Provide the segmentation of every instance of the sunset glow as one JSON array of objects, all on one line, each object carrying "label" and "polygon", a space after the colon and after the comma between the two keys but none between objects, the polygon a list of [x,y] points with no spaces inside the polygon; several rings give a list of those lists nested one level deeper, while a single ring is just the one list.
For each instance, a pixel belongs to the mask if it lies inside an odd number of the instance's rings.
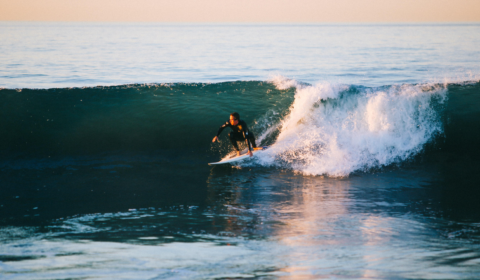
[{"label": "sunset glow", "polygon": [[480,21],[480,1],[470,0],[449,1],[443,0],[396,1],[388,0],[340,0],[336,1],[324,0],[300,0],[296,1],[278,0],[264,0],[260,1],[248,0],[237,1],[229,0],[205,0],[201,1],[187,0],[168,1],[164,0],[140,0],[136,1],[124,0],[19,0],[14,1],[0,0],[0,20],[5,21],[89,21],[112,22],[282,22],[433,22],[473,22]]}]

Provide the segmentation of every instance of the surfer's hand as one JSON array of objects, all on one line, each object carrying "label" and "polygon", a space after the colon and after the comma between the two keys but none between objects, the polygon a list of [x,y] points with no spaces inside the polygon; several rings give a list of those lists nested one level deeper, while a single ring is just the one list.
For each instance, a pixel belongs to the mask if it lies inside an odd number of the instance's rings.
[{"label": "surfer's hand", "polygon": [[251,158],[253,155],[252,151],[249,150],[248,153],[248,154]]},{"label": "surfer's hand", "polygon": [[240,156],[241,155],[240,151],[237,151],[237,156]]},{"label": "surfer's hand", "polygon": [[218,141],[218,137],[216,136],[215,136],[212,141],[213,144],[215,141]]}]

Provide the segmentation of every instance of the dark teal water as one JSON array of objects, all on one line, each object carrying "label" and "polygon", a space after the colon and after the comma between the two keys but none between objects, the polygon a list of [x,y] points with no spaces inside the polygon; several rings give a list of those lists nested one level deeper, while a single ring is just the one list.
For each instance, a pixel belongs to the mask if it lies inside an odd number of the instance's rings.
[{"label": "dark teal water", "polygon": [[[442,85],[410,85],[373,88],[357,86],[307,85],[284,88],[285,80],[276,83],[255,81],[205,84],[128,85],[124,86],[38,90],[0,90],[2,108],[1,131],[8,131],[0,141],[0,225],[0,273],[6,278],[31,279],[96,278],[117,279],[219,279],[246,278],[271,279],[300,277],[406,279],[472,279],[480,275],[480,228],[478,143],[480,127],[478,105],[480,87],[479,83]],[[239,111],[263,145],[272,145],[270,154],[233,166],[208,166],[208,162],[216,161],[232,151],[224,132],[219,145],[210,143],[218,128],[233,110]],[[311,155],[329,162],[337,160],[336,168],[326,167],[311,159]],[[372,114],[371,108],[391,108],[381,114]],[[323,133],[323,129],[337,135],[334,142]],[[348,138],[353,130],[357,138]]]}]

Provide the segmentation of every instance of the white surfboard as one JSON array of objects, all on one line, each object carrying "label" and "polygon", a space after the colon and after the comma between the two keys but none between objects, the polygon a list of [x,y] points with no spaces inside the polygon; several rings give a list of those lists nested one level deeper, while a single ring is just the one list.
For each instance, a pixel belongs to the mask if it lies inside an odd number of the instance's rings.
[{"label": "white surfboard", "polygon": [[[218,162],[209,163],[209,165],[217,165],[222,164],[231,163],[239,161],[246,159],[250,157],[247,152],[247,148],[240,153],[240,156],[235,156],[226,158]],[[254,157],[256,153],[257,153],[269,147],[265,146],[264,147],[260,147],[254,148],[254,150],[252,152]]]}]

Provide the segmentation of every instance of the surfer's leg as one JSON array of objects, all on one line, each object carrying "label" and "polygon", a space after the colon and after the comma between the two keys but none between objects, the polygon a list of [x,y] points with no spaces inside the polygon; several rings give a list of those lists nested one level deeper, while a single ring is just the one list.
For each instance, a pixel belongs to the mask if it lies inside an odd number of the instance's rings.
[{"label": "surfer's leg", "polygon": [[232,132],[229,133],[229,138],[232,144],[238,153],[239,149],[237,142],[237,138],[236,135]]}]

